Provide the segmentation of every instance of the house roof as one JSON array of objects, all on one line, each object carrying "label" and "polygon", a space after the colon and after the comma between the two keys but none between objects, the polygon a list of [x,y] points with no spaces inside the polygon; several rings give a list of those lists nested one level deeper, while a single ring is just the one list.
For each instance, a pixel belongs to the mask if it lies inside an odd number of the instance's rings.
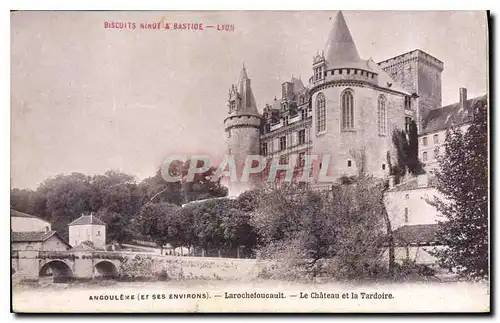
[{"label": "house roof", "polygon": [[50,237],[55,236],[64,243],[69,246],[70,246],[56,231],[52,230],[47,232],[41,231],[14,232],[12,230],[11,234],[11,238],[12,242],[43,242],[50,238]]},{"label": "house roof", "polygon": [[11,208],[10,213],[11,217],[19,217],[30,218],[37,219],[43,221],[47,223],[49,223],[49,222],[36,216],[25,213],[12,209]]},{"label": "house roof", "polygon": [[487,97],[485,95],[466,100],[464,109],[461,108],[460,101],[437,109],[430,110],[426,116],[425,115],[422,121],[422,130],[420,135],[444,130],[450,128],[453,124],[458,126],[472,121],[473,113],[476,108],[486,107]]},{"label": "house roof", "polygon": [[437,244],[439,243],[436,236],[439,226],[438,224],[422,224],[420,225],[406,225],[399,228],[393,232],[394,241],[397,246],[418,245],[422,245]]},{"label": "house roof", "polygon": [[78,218],[72,222],[68,224],[68,226],[77,225],[106,225],[104,222],[94,215],[90,214],[91,215],[83,215]]},{"label": "house roof", "polygon": [[96,248],[91,241],[84,241],[79,244],[73,247],[72,249],[75,250],[104,250],[104,248]]}]

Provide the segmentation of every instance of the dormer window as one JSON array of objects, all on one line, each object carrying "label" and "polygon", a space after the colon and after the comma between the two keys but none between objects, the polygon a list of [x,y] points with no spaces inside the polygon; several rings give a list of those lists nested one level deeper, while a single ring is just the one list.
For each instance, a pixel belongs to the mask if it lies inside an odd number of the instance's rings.
[{"label": "dormer window", "polygon": [[320,80],[322,80],[324,76],[324,67],[322,66],[315,68],[314,79],[315,81]]}]

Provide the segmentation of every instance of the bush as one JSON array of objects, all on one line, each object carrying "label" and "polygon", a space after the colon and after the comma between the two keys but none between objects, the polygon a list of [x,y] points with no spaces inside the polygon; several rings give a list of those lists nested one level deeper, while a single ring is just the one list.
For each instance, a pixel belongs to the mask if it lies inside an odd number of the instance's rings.
[{"label": "bush", "polygon": [[151,257],[141,257],[137,255],[132,258],[125,258],[120,266],[120,272],[127,276],[138,277],[153,277],[153,261]]},{"label": "bush", "polygon": [[160,281],[166,281],[170,280],[170,278],[167,271],[164,269],[162,270],[158,273],[156,273],[156,278]]},{"label": "bush", "polygon": [[272,190],[260,198],[259,204],[252,215],[251,222],[256,229],[261,239],[257,255],[261,259],[277,260],[280,265],[275,268],[267,268],[263,275],[283,279],[309,279],[322,275],[345,279],[356,279],[382,275],[383,268],[379,261],[382,250],[382,243],[385,235],[383,195],[384,183],[364,177],[357,177],[355,182],[348,185],[335,185],[328,194],[288,187]]},{"label": "bush", "polygon": [[418,279],[424,277],[432,277],[436,275],[436,270],[427,265],[423,264],[416,264],[415,261],[410,261],[406,260],[401,264],[396,264],[395,278],[400,279],[406,280],[413,279]]}]

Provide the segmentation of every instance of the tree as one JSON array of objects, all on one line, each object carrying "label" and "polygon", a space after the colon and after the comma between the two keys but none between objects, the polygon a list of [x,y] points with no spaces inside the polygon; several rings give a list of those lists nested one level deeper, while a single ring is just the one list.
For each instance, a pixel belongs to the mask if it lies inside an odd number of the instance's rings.
[{"label": "tree", "polygon": [[414,120],[410,125],[408,135],[404,130],[394,129],[392,137],[393,144],[396,152],[397,162],[395,166],[390,163],[390,169],[391,175],[395,175],[396,179],[396,183],[399,183],[401,178],[405,176],[408,173],[415,175],[419,175],[424,172],[422,163],[420,161],[418,155],[418,139],[417,126]]},{"label": "tree", "polygon": [[185,201],[182,190],[182,185],[180,181],[176,182],[168,182],[164,180],[161,174],[161,169],[158,169],[155,176],[150,177],[143,180],[139,185],[139,191],[141,192],[142,200],[142,205],[149,203],[169,203],[181,206]]},{"label": "tree", "polygon": [[138,218],[135,224],[138,226],[138,230],[141,234],[150,238],[161,248],[161,252],[163,255],[163,248],[167,243],[179,241],[178,233],[171,228],[178,215],[178,211],[179,207],[173,204],[165,203],[151,203],[142,207]]},{"label": "tree", "polygon": [[90,185],[90,177],[80,173],[73,173],[69,175],[59,175],[54,178],[46,179],[37,189],[37,193],[42,195],[45,202],[45,214],[41,216],[50,220],[53,229],[60,233],[66,239],[68,239],[68,224],[80,216],[81,214],[90,212],[90,199],[92,191]]},{"label": "tree", "polygon": [[399,129],[394,129],[392,137],[393,144],[395,148],[396,152],[396,159],[397,163],[393,166],[393,170],[391,170],[398,179],[405,176],[407,172],[409,145],[405,132]]},{"label": "tree", "polygon": [[435,253],[441,265],[448,268],[454,268],[460,276],[472,278],[488,277],[489,266],[488,241],[488,122],[486,104],[484,100],[479,100],[474,108],[474,118],[472,123],[465,134],[456,126],[447,132],[445,145],[445,153],[438,158],[439,168],[436,172],[436,187],[443,197],[436,197],[430,203],[436,207],[439,213],[443,217],[437,237],[445,247],[441,249],[436,249]]},{"label": "tree", "polygon": [[91,193],[90,202],[91,211],[96,212],[96,215],[107,224],[107,241],[121,243],[131,239],[134,235],[132,221],[134,217],[139,211],[141,198],[138,194],[134,176],[127,174],[114,171],[108,171],[103,175],[95,175],[90,180]]},{"label": "tree", "polygon": [[407,153],[408,159],[407,164],[408,170],[411,174],[415,175],[419,175],[424,172],[422,163],[420,162],[419,157],[418,131],[416,123],[414,120],[411,120],[410,127],[408,137],[409,137],[408,142],[408,155]]},{"label": "tree", "polygon": [[19,189],[15,188],[11,190],[11,194],[10,207],[15,210],[29,214],[33,214],[33,203],[32,203],[34,191],[27,189]]},{"label": "tree", "polygon": [[142,193],[143,198],[143,204],[150,203],[160,203],[165,202],[180,205],[193,201],[206,199],[216,197],[222,197],[227,196],[228,192],[227,188],[222,185],[220,179],[214,180],[216,168],[212,167],[201,173],[195,174],[193,180],[188,181],[187,177],[190,165],[190,161],[173,162],[168,170],[173,176],[180,175],[181,179],[175,182],[168,182],[163,178],[161,168],[159,168],[155,176],[147,178],[139,184],[139,188]]},{"label": "tree", "polygon": [[370,273],[377,265],[385,240],[382,196],[384,184],[362,175],[355,183],[348,185],[334,185],[330,193],[298,190],[293,187],[284,187],[270,191],[261,198],[258,206],[253,213],[251,224],[255,227],[261,238],[259,252],[259,257],[278,260],[280,273],[284,275],[309,275],[314,276],[322,272],[338,277],[359,278]]},{"label": "tree", "polygon": [[[215,167],[211,167],[207,170],[203,172],[195,174],[193,180],[188,180],[187,177],[189,170],[191,161],[189,160],[184,163],[182,171],[183,177],[182,183],[184,199],[185,202],[189,202],[197,200],[200,200],[217,197],[223,197],[228,195],[228,189],[221,184],[221,178],[214,180],[217,169]],[[198,161],[198,167],[202,166],[203,161]]]}]

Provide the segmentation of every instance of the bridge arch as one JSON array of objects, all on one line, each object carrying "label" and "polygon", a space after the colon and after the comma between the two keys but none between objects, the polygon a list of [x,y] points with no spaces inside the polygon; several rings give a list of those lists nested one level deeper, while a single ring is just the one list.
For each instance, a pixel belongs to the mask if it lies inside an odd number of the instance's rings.
[{"label": "bridge arch", "polygon": [[41,268],[39,272],[39,277],[51,277],[59,279],[62,278],[69,278],[73,277],[73,272],[68,264],[61,260],[52,260],[45,263]]},{"label": "bridge arch", "polygon": [[119,276],[118,270],[116,266],[113,262],[107,260],[103,260],[95,264],[95,271],[97,275],[98,276],[108,278],[115,278]]}]

